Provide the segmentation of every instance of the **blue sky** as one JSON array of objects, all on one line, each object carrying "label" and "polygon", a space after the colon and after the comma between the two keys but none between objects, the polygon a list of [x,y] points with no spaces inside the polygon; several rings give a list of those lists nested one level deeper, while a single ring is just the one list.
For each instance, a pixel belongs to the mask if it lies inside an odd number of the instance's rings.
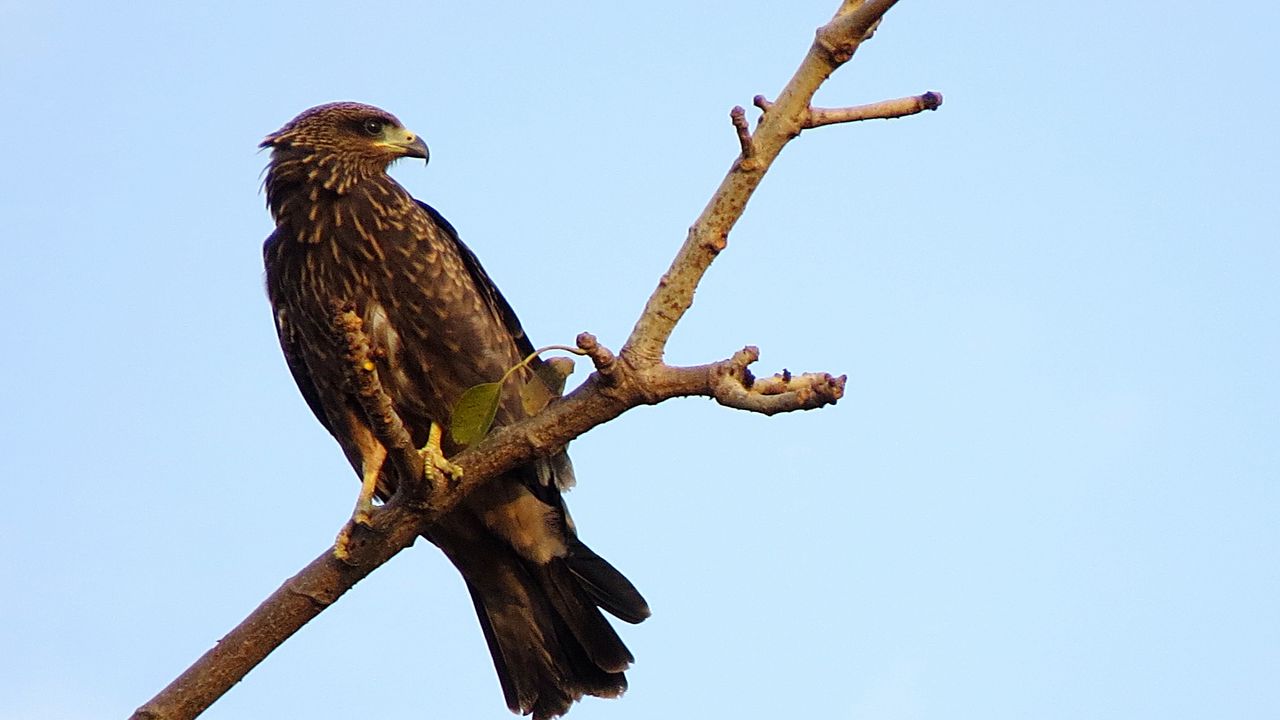
[{"label": "blue sky", "polygon": [[[692,399],[636,410],[573,445],[580,486],[569,498],[584,538],[636,581],[655,611],[649,622],[621,630],[638,659],[624,700],[583,702],[571,718],[1270,718],[1280,715],[1280,290],[1280,169],[1274,4],[1245,2],[1216,15],[1202,3],[957,3],[903,0],[876,36],[818,95],[830,107],[939,89],[947,101],[937,114],[813,130],[787,148],[757,194],[668,349],[673,363],[716,360],[749,343],[762,347],[760,369],[849,373],[847,398],[833,409],[766,419]],[[727,110],[780,88],[838,2],[462,3],[95,4],[0,2],[0,137],[6,138],[0,202],[5,224],[0,300],[10,319],[0,359],[0,420],[8,562],[0,613],[0,720],[126,717],[334,538],[358,488],[341,454],[300,399],[279,355],[262,286],[260,244],[272,227],[260,194],[260,138],[311,104],[351,98],[388,108],[430,143],[432,164],[399,164],[395,177],[446,215],[484,260],[538,344],[567,342],[586,329],[616,348],[737,150]],[[384,567],[279,650],[204,716],[208,718],[389,716],[507,717],[462,581],[425,542]]]}]

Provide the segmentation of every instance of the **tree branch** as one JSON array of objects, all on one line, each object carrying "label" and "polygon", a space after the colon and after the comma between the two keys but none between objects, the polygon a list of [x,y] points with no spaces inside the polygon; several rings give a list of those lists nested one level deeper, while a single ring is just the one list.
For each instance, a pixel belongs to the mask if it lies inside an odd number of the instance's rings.
[{"label": "tree branch", "polygon": [[831,73],[849,59],[878,23],[881,17],[897,0],[845,0],[833,20],[817,30],[815,40],[796,72],[768,111],[764,112],[755,132],[746,139],[745,120],[739,123],[736,112],[734,118],[743,150],[699,217],[690,228],[686,240],[649,300],[620,353],[625,361],[637,367],[657,365],[661,362],[667,341],[682,316],[692,305],[697,285],[714,259],[727,245],[727,238],[768,169],[783,147],[803,129],[813,95]]},{"label": "tree branch", "polygon": [[278,646],[367,575],[406,547],[479,485],[537,457],[550,455],[587,431],[634,407],[683,396],[706,396],[728,407],[769,414],[818,408],[840,400],[846,379],[824,373],[780,374],[757,380],[748,369],[759,357],[758,349],[748,346],[724,361],[679,368],[662,363],[667,340],[692,301],[700,279],[727,242],[727,237],[768,168],[786,143],[807,127],[852,120],[856,110],[871,118],[869,107],[887,108],[885,103],[841,110],[812,110],[809,103],[818,87],[834,70],[849,59],[896,0],[844,0],[832,21],[818,30],[810,50],[775,102],[756,100],[763,113],[755,133],[750,132],[741,107],[731,114],[742,150],[649,299],[628,340],[617,356],[586,332],[576,342],[596,368],[583,384],[533,417],[494,430],[481,441],[450,459],[465,471],[447,487],[431,488],[422,471],[422,460],[381,385],[359,317],[350,307],[334,308],[333,340],[348,362],[348,379],[373,429],[402,478],[423,478],[417,482],[403,482],[389,502],[375,510],[368,526],[354,525],[345,560],[338,560],[330,548],[282,586],[177,679],[133,714],[134,720],[187,720],[200,714]]},{"label": "tree branch", "polygon": [[[809,108],[802,122],[802,129],[809,129],[825,125],[875,119],[890,119],[908,116],[928,110],[935,110],[944,102],[941,93],[930,91],[917,96],[911,96],[868,104],[843,108]],[[752,104],[764,111],[771,109],[774,105],[762,95],[757,95]]]},{"label": "tree branch", "polygon": [[340,561],[329,548],[263,601],[255,610],[177,678],[132,715],[132,720],[171,720],[197,717],[295,632],[329,606],[367,575],[417,539],[420,528],[402,508],[386,507],[373,518],[374,529],[352,538],[350,560]]}]

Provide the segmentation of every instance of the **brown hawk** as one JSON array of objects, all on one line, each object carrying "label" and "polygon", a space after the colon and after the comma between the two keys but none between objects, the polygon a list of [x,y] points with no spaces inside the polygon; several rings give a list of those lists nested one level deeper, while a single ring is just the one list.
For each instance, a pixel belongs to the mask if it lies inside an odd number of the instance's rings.
[{"label": "brown hawk", "polygon": [[[385,173],[389,163],[401,157],[428,158],[427,146],[388,112],[366,105],[343,101],[306,110],[262,142],[272,153],[263,186],[277,227],[264,245],[267,287],[283,352],[297,385],[317,418],[336,438],[370,494],[389,498],[399,481],[346,379],[348,371],[330,325],[335,302],[354,307],[370,340],[382,384],[418,447],[425,445],[433,423],[447,427],[454,404],[469,387],[497,380],[534,350],[513,311],[451,225],[436,210],[418,201]],[[627,687],[623,672],[634,659],[600,610],[635,624],[650,615],[647,605],[631,582],[579,540],[560,494],[573,478],[566,455],[522,466],[476,490],[426,535],[460,570],[471,595],[509,708],[542,719],[562,714],[583,694],[614,698]],[[510,423],[527,415],[516,389],[507,389],[495,422]],[[543,383],[542,374],[528,372],[522,382]],[[442,449],[446,455],[456,451],[446,436]]]}]

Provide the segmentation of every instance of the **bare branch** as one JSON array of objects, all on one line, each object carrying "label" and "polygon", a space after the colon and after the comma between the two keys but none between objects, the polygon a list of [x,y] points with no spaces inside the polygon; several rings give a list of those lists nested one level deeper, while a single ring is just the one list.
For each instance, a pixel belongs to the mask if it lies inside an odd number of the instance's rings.
[{"label": "bare branch", "polygon": [[[327,550],[270,596],[256,610],[163,691],[135,712],[134,720],[188,720],[197,716],[289,637],[367,575],[411,544],[479,485],[533,459],[552,454],[582,434],[632,408],[684,396],[709,396],[725,406],[768,414],[817,408],[837,402],[843,395],[845,379],[824,373],[779,374],[757,380],[748,369],[760,356],[756,347],[746,347],[728,359],[699,366],[677,367],[662,363],[666,342],[691,303],[700,279],[720,251],[761,179],[785,144],[807,127],[874,117],[895,117],[937,107],[942,97],[934,93],[856,108],[810,109],[810,102],[819,85],[867,39],[896,0],[844,0],[832,21],[818,30],[810,51],[774,103],[758,95],[754,103],[764,112],[753,134],[740,107],[731,114],[742,150],[701,215],[690,228],[685,242],[650,298],[625,345],[616,356],[589,333],[578,335],[577,345],[591,360],[596,370],[574,391],[553,401],[535,416],[494,430],[487,437],[450,459],[465,470],[446,487],[429,487],[429,482],[403,482],[390,502],[375,509],[368,526],[355,526],[343,561]],[[379,380],[367,337],[353,307],[334,308],[333,340],[348,362],[348,379],[400,478],[423,478],[422,460]],[[905,101],[918,101],[916,110],[900,112]],[[562,378],[570,369],[559,365],[552,370]]]},{"label": "bare branch", "polygon": [[648,301],[620,354],[625,361],[637,368],[661,363],[667,341],[683,314],[691,307],[697,286],[713,260],[727,245],[728,235],[766,172],[782,148],[803,129],[813,95],[834,70],[849,59],[896,0],[866,0],[855,2],[846,0],[830,23],[817,30],[814,42],[798,69],[750,137],[751,155],[744,153],[735,162],[699,217],[690,228],[685,242]]},{"label": "bare branch", "polygon": [[352,538],[349,559],[345,562],[335,557],[331,548],[323,553],[261,603],[255,610],[168,686],[133,714],[131,720],[185,720],[199,715],[262,661],[265,657],[367,575],[417,539],[422,526],[403,520],[409,514],[402,510],[388,508],[376,515],[374,520],[376,531]]},{"label": "bare branch", "polygon": [[[920,95],[843,108],[808,108],[802,117],[801,129],[809,129],[832,124],[852,122],[873,119],[892,119],[916,114],[925,111],[936,110],[943,102],[942,94],[935,91],[929,91]],[[752,103],[766,113],[775,105],[761,95],[756,95]]]},{"label": "bare branch", "polygon": [[826,373],[806,373],[798,376],[782,373],[768,378],[758,379],[749,387],[736,382],[731,378],[725,378],[717,387],[716,400],[726,406],[770,415],[797,410],[816,409],[835,402],[842,397],[846,380],[845,376],[834,377]]},{"label": "bare branch", "polygon": [[859,2],[846,0],[828,25],[818,30],[815,45],[831,54],[831,58],[837,67],[850,59],[860,44],[871,38],[878,27],[883,16],[892,6],[896,4],[897,0],[863,0]]},{"label": "bare branch", "polygon": [[732,123],[736,130],[741,150],[741,158],[744,160],[751,158],[754,153],[752,145],[750,130],[746,118],[744,109],[740,106],[735,106],[730,113]]},{"label": "bare branch", "polygon": [[[725,361],[692,367],[660,366],[637,370],[622,363],[590,334],[582,333],[577,342],[600,368],[572,393],[551,403],[539,415],[495,430],[482,441],[451,458],[464,469],[463,476],[444,488],[437,488],[426,505],[406,491],[398,492],[387,505],[375,508],[368,527],[355,525],[345,560],[336,558],[331,547],[278,589],[250,615],[159,694],[135,712],[131,720],[174,720],[195,718],[293,634],[380,565],[414,543],[415,539],[480,485],[515,467],[558,450],[580,435],[634,407],[690,395],[713,397],[727,406],[771,414],[835,403],[843,392],[843,379],[834,385],[798,383],[783,390],[753,380],[746,368],[759,357],[755,348],[747,348]],[[361,330],[342,313],[335,315],[335,326],[353,347],[368,346]],[[353,355],[348,377],[355,383],[370,381],[359,355]],[[370,404],[375,408],[391,401],[379,388],[380,397]]]},{"label": "bare branch", "polygon": [[591,333],[584,332],[577,335],[576,342],[578,348],[584,352],[591,361],[602,378],[612,384],[616,384],[616,357],[609,349],[599,344],[597,338]]},{"label": "bare branch", "polygon": [[825,108],[811,108],[805,124],[806,129],[825,125],[875,119],[890,119],[912,115],[928,110],[936,110],[942,103],[942,94],[931,91],[917,96],[912,96],[852,107],[831,109]]}]

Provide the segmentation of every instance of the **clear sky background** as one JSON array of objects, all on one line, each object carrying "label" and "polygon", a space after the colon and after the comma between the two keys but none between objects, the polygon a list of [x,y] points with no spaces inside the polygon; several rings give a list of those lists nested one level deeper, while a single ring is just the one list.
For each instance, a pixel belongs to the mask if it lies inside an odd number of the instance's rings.
[{"label": "clear sky background", "polygon": [[[636,581],[655,611],[648,623],[621,631],[638,659],[624,700],[583,702],[572,718],[1274,718],[1280,716],[1280,157],[1275,4],[902,1],[873,40],[819,92],[818,103],[835,107],[939,89],[947,100],[939,113],[809,131],[788,147],[763,184],[669,347],[673,363],[714,361],[749,343],[762,347],[760,370],[848,372],[847,398],[834,408],[768,419],[689,399],[634,411],[573,444],[580,485],[569,498],[584,538]],[[3,221],[0,435],[6,562],[0,589],[0,720],[125,718],[329,543],[349,513],[358,485],[337,447],[307,410],[281,360],[263,290],[260,245],[272,228],[260,192],[260,139],[309,105],[350,98],[388,108],[431,144],[432,164],[400,163],[394,176],[444,213],[479,254],[538,344],[565,343],[586,329],[616,348],[738,149],[727,111],[780,89],[838,0],[612,3],[103,3],[0,1],[0,211]],[[205,714],[207,718],[508,717],[463,582],[438,552],[423,542],[385,566],[291,640]]]}]

